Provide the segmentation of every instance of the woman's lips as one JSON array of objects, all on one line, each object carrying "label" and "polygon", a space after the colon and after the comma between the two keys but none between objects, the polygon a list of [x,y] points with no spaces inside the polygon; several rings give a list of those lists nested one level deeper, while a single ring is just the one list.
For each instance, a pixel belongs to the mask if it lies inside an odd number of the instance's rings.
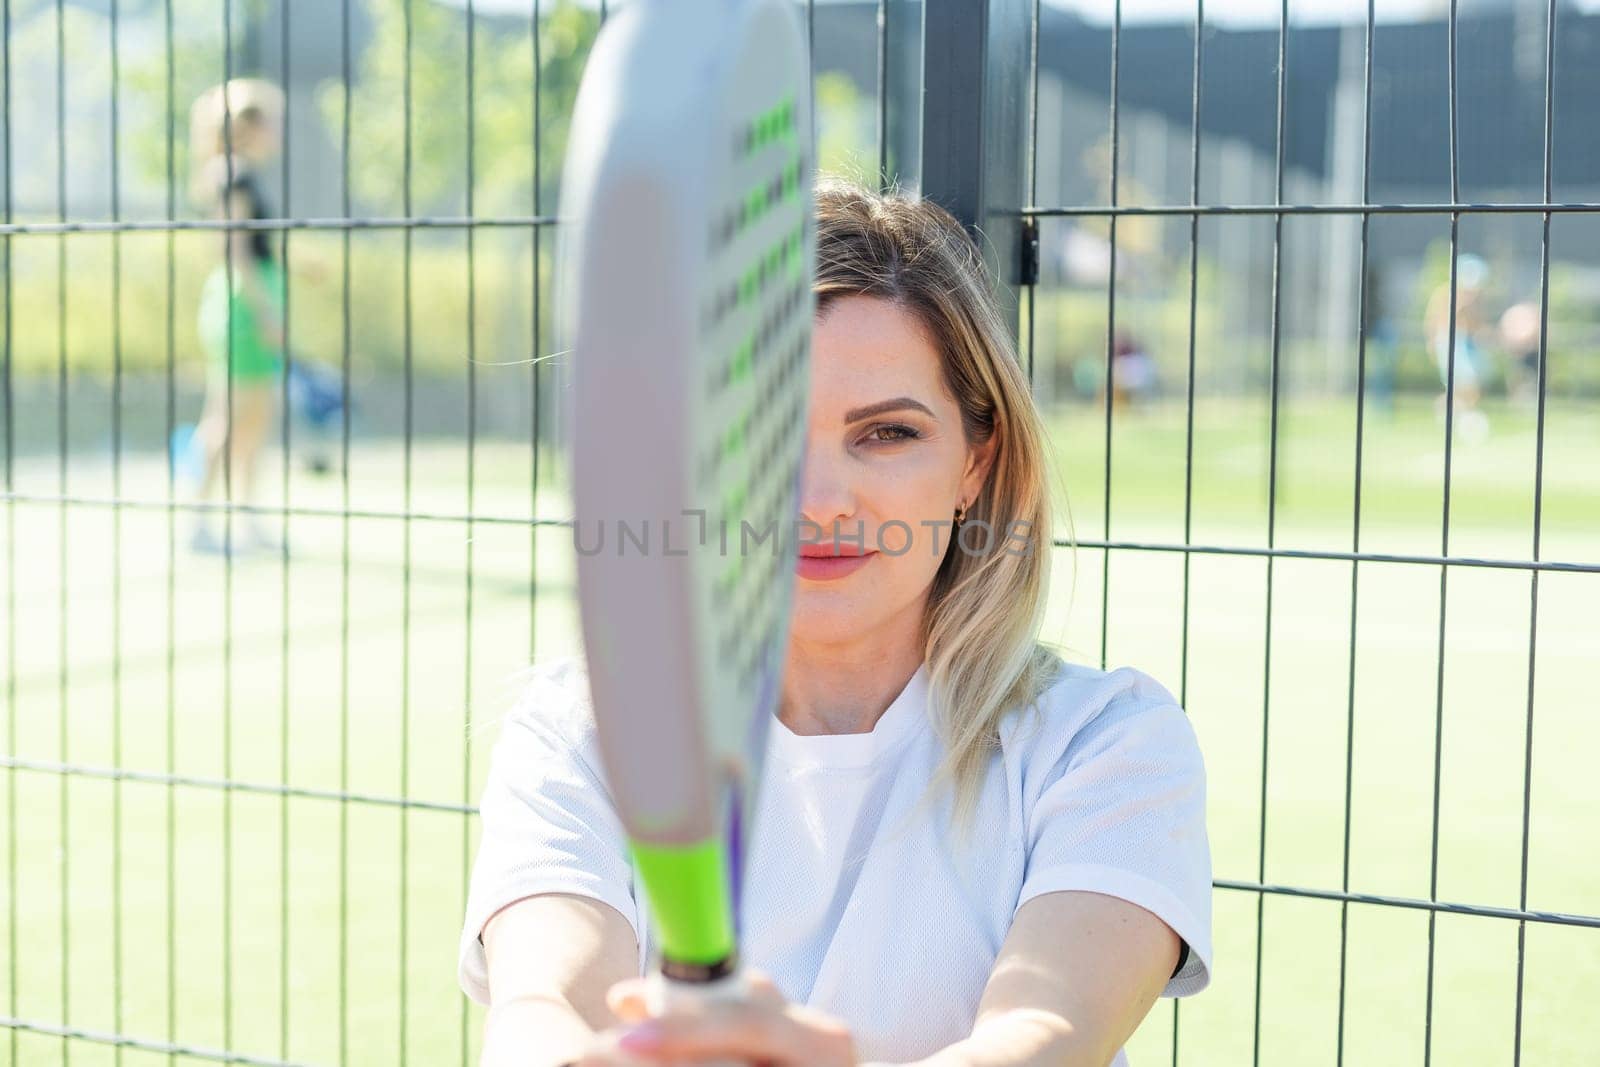
[{"label": "woman's lips", "polygon": [[855,572],[871,561],[877,553],[870,552],[861,555],[817,556],[797,556],[795,572],[798,577],[814,581],[828,581],[843,578]]}]

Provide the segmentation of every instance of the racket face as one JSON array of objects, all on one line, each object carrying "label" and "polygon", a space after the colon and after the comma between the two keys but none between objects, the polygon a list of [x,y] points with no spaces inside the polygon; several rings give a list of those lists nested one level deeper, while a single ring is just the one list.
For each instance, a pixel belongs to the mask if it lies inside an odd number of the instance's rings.
[{"label": "racket face", "polygon": [[[797,18],[785,0],[678,0],[635,3],[609,21],[597,41],[580,87],[563,184],[558,306],[573,364],[573,476],[580,614],[601,752],[611,790],[652,900],[736,889],[785,657],[793,589],[794,527],[808,400],[814,246],[809,64]],[[737,913],[737,896],[715,903],[728,927]],[[674,932],[663,922],[664,952]]]}]

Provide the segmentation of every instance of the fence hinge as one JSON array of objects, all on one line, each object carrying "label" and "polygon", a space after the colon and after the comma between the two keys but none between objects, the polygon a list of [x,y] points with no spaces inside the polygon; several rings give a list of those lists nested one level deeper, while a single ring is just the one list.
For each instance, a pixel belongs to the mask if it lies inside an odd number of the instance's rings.
[{"label": "fence hinge", "polygon": [[1019,244],[1020,260],[1019,283],[1023,286],[1031,286],[1039,281],[1040,262],[1039,227],[1037,218],[1032,216],[1023,217]]}]

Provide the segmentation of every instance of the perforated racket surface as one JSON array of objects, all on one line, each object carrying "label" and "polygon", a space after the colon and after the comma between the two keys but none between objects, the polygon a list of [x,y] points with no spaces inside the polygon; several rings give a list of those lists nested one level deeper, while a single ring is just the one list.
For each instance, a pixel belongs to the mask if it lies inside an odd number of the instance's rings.
[{"label": "perforated racket surface", "polygon": [[785,655],[793,582],[796,497],[807,412],[813,296],[812,140],[806,45],[791,4],[778,0],[638,0],[608,20],[593,48],[578,94],[562,187],[558,313],[574,370],[572,464],[580,614],[602,760],[656,922],[662,966],[675,978],[712,981],[734,968],[740,868]]}]

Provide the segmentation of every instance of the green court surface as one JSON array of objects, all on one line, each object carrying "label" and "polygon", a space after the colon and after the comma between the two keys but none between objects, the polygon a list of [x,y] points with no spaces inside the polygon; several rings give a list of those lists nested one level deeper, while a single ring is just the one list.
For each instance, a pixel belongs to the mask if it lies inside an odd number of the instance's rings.
[{"label": "green court surface", "polygon": [[[6,742],[17,768],[0,798],[17,864],[0,883],[17,955],[0,973],[0,1014],[147,1040],[178,1043],[306,1064],[400,1064],[475,1062],[482,1011],[467,1008],[454,978],[466,859],[476,839],[471,815],[496,729],[528,661],[575,650],[571,532],[555,525],[534,534],[527,444],[477,442],[468,522],[467,450],[460,440],[416,442],[408,508],[400,443],[356,441],[346,519],[340,481],[294,473],[289,524],[290,567],[270,553],[223,563],[186,551],[188,516],[177,515],[175,570],[169,573],[167,510],[14,501],[5,556],[15,562],[5,646],[15,650]],[[1265,558],[1200,552],[1189,557],[1187,670],[1183,661],[1184,554],[1156,549],[1111,553],[1106,661],[1140,667],[1183,696],[1206,753],[1213,870],[1218,880],[1429,899],[1505,909],[1521,906],[1522,802],[1529,685],[1530,573],[1465,565],[1448,570],[1442,714],[1438,703],[1440,567],[1408,561],[1360,564],[1347,879],[1344,861],[1352,564],[1342,559],[1275,559],[1268,631]],[[1262,1064],[1334,1064],[1339,1041],[1341,903],[1277,895],[1267,897],[1257,942],[1257,894],[1224,887],[1215,891],[1215,983],[1177,1009],[1179,1063],[1250,1063],[1258,1031]],[[1594,666],[1600,659],[1600,575],[1546,571],[1539,577],[1527,909],[1600,915]],[[1428,993],[1430,912],[1360,903],[1348,905],[1342,1049],[1346,1063],[1422,1063]],[[1439,914],[1433,926],[1431,1059],[1439,1065],[1511,1062],[1519,927],[1511,918]],[[1368,423],[1361,550],[1405,556],[1440,554],[1443,434],[1425,397]],[[1355,413],[1349,405],[1297,405],[1280,413],[1276,548],[1349,552]],[[1268,411],[1265,404],[1202,399],[1196,416],[1192,542],[1237,548],[1267,545]],[[1453,450],[1450,555],[1516,561],[1532,552],[1533,417],[1494,408],[1491,437]],[[1522,1063],[1583,1063],[1599,1043],[1600,929],[1530,923],[1523,976]],[[1111,541],[1165,546],[1184,542],[1185,424],[1181,407],[1118,415],[1112,442]],[[1542,558],[1574,562],[1600,560],[1600,425],[1593,406],[1551,405],[1546,435]],[[1049,637],[1082,662],[1099,664],[1102,551],[1056,548]],[[1074,407],[1051,422],[1079,540],[1103,539],[1104,412]],[[1128,1046],[1133,1064],[1172,1062],[1174,1004],[1162,1000]],[[64,1062],[60,1038],[0,1033],[0,1059],[34,1067]],[[103,499],[113,487],[106,457],[75,456],[66,476],[69,495]],[[124,462],[124,498],[164,500],[166,477],[157,457]],[[541,457],[539,516],[568,515],[555,454]],[[18,459],[17,493],[56,494],[55,461]],[[120,1052],[105,1043],[71,1041],[72,1064],[114,1063]],[[1436,729],[1440,739],[1437,869],[1431,862]],[[157,1064],[167,1056],[127,1048],[122,1064]],[[94,770],[65,778],[47,769],[62,761]],[[1260,836],[1264,746],[1267,758],[1265,840]],[[274,454],[264,502],[279,500]],[[102,772],[117,765],[142,778],[119,781]]]}]

